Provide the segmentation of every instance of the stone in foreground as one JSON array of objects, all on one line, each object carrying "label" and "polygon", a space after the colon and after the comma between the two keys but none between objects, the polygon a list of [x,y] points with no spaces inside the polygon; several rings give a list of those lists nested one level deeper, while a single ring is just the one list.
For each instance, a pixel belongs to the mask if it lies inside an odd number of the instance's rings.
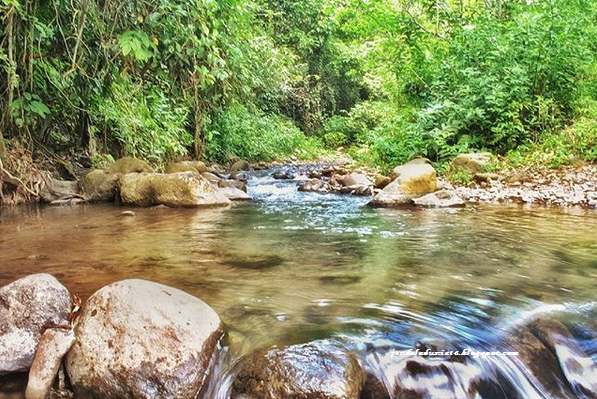
[{"label": "stone in foreground", "polygon": [[45,328],[50,325],[59,325],[66,324],[72,307],[72,299],[69,291],[52,276],[47,274],[35,274],[20,279],[0,289],[0,375],[16,372],[27,371],[31,365],[42,334]]},{"label": "stone in foreground", "polygon": [[363,372],[354,355],[334,346],[316,343],[301,345],[296,345],[284,348],[259,351],[242,359],[237,366],[237,372],[232,387],[232,399],[358,399],[363,385]]},{"label": "stone in foreground", "polygon": [[88,399],[121,399],[195,399],[202,386],[219,342],[223,334],[220,318],[209,306],[200,300],[180,290],[144,280],[126,280],[104,287],[90,297],[84,307],[76,329],[77,341],[66,358],[67,371],[76,396]]},{"label": "stone in foreground", "polygon": [[30,370],[26,392],[26,399],[47,399],[57,375],[64,356],[70,349],[73,345],[75,341],[75,335],[73,329],[58,329],[54,328],[45,330],[42,336],[32,365]]},{"label": "stone in foreground", "polygon": [[413,199],[425,194],[434,192],[437,188],[437,177],[436,172],[432,166],[428,164],[415,162],[402,165],[394,169],[395,180],[389,184],[373,198],[369,205],[376,207],[397,207],[411,205]]},{"label": "stone in foreground", "polygon": [[165,205],[171,207],[191,207],[225,205],[229,204],[230,200],[211,183],[199,174],[191,172],[169,174],[126,174],[120,180],[120,194],[123,203],[139,206]]}]

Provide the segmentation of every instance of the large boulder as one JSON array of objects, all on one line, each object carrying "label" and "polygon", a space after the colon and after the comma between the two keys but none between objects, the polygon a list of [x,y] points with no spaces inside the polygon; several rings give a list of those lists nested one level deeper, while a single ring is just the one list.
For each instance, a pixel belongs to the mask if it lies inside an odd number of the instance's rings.
[{"label": "large boulder", "polygon": [[250,163],[244,160],[238,160],[232,164],[229,170],[231,172],[246,171],[250,169]]},{"label": "large boulder", "polygon": [[69,315],[72,308],[72,299],[69,291],[52,276],[47,274],[36,274],[25,277],[5,286],[0,289],[0,375],[16,372],[27,371],[31,365],[42,334],[48,326],[67,324]]},{"label": "large boulder", "polygon": [[170,174],[174,173],[187,172],[195,172],[202,173],[206,171],[207,167],[205,163],[201,161],[182,161],[168,164],[166,168],[166,173]]},{"label": "large boulder", "polygon": [[83,177],[79,183],[79,185],[83,195],[88,202],[110,202],[115,200],[117,191],[118,183],[120,176],[119,174],[113,174],[107,173],[101,170],[93,170]]},{"label": "large boulder", "polygon": [[220,318],[209,306],[200,300],[180,290],[155,283],[141,280],[125,280],[106,286],[91,296],[84,306],[76,328],[77,341],[66,357],[67,372],[76,396],[81,398],[178,399],[194,399],[203,385],[223,332]]},{"label": "large boulder", "polygon": [[363,372],[355,356],[338,347],[319,343],[305,344],[259,351],[242,359],[236,367],[236,374],[232,386],[232,399],[293,399],[297,398],[306,399],[358,399],[363,385]]},{"label": "large boulder", "polygon": [[461,154],[456,157],[452,162],[452,169],[466,171],[472,174],[483,172],[485,168],[485,166],[489,164],[491,160],[491,153],[469,153],[467,154]]},{"label": "large boulder", "polygon": [[145,161],[138,159],[130,157],[124,157],[119,159],[111,165],[108,169],[108,173],[115,174],[145,173],[153,173],[154,171]]},{"label": "large boulder", "polygon": [[227,197],[217,190],[215,186],[199,174],[191,172],[170,174],[129,174],[122,176],[119,182],[122,203],[140,206],[165,205],[172,207],[194,207],[203,206],[226,205],[230,203]]},{"label": "large boulder", "polygon": [[410,205],[413,199],[428,193],[434,192],[437,188],[437,173],[431,165],[424,163],[408,163],[395,168],[393,173],[397,177],[381,191],[377,194],[369,204],[370,206],[383,207],[388,207]]}]

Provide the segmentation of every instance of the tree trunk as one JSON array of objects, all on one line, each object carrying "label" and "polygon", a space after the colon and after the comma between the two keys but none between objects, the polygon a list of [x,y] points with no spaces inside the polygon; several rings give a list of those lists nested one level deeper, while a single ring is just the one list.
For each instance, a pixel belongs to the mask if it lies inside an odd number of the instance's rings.
[{"label": "tree trunk", "polygon": [[[6,158],[6,149],[3,136],[2,131],[0,131],[0,162],[1,160],[2,164],[5,164]],[[0,188],[1,190],[1,186]]]}]

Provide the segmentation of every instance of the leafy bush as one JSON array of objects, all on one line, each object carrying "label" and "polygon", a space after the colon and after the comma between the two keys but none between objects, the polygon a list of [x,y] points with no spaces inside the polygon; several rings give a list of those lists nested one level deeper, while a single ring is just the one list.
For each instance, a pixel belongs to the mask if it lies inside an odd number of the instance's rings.
[{"label": "leafy bush", "polygon": [[250,109],[241,105],[234,105],[217,114],[206,130],[206,155],[208,159],[221,162],[226,162],[237,157],[253,162],[260,161],[269,161],[294,155],[304,158],[308,158],[317,154],[321,149],[321,143],[313,138],[308,138],[289,120],[278,115],[269,115],[255,109]]},{"label": "leafy bush", "polygon": [[186,106],[175,104],[159,86],[151,85],[147,88],[139,83],[133,83],[130,78],[123,77],[111,84],[109,92],[97,97],[95,116],[108,132],[109,136],[121,143],[125,153],[129,155],[156,160],[186,154],[188,148],[192,143],[192,137],[187,130],[189,110]]}]

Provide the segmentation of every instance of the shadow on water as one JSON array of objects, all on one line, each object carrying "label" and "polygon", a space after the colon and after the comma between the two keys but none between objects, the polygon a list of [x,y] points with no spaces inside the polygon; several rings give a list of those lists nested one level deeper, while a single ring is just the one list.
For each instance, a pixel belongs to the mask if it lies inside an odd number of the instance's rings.
[{"label": "shadow on water", "polygon": [[[412,349],[417,342],[447,350],[469,348],[479,351],[507,350],[514,332],[539,315],[557,318],[569,328],[579,349],[593,359],[597,358],[595,296],[597,281],[597,213],[589,211],[487,206],[453,210],[394,210],[365,208],[368,198],[297,192],[297,181],[275,181],[263,173],[249,180],[249,192],[256,201],[221,209],[135,209],[135,218],[120,216],[125,208],[105,205],[58,208],[36,207],[2,210],[0,216],[0,286],[29,273],[47,272],[56,275],[69,289],[85,298],[102,286],[126,278],[143,278],[178,287],[208,302],[220,315],[228,327],[229,345],[218,366],[206,397],[226,399],[235,360],[259,348],[331,339],[356,352],[367,369],[392,392],[396,392],[396,375],[401,375],[402,386],[427,387],[430,397],[475,397],[458,389],[471,389],[484,398],[514,398],[553,397],[534,379],[521,358],[501,357],[454,359],[449,357],[408,359],[392,356],[395,351]],[[583,394],[583,367],[568,367],[568,383],[560,397],[591,397]],[[438,380],[451,387],[452,396],[438,395]],[[565,343],[559,343],[561,358],[567,356]]]}]

